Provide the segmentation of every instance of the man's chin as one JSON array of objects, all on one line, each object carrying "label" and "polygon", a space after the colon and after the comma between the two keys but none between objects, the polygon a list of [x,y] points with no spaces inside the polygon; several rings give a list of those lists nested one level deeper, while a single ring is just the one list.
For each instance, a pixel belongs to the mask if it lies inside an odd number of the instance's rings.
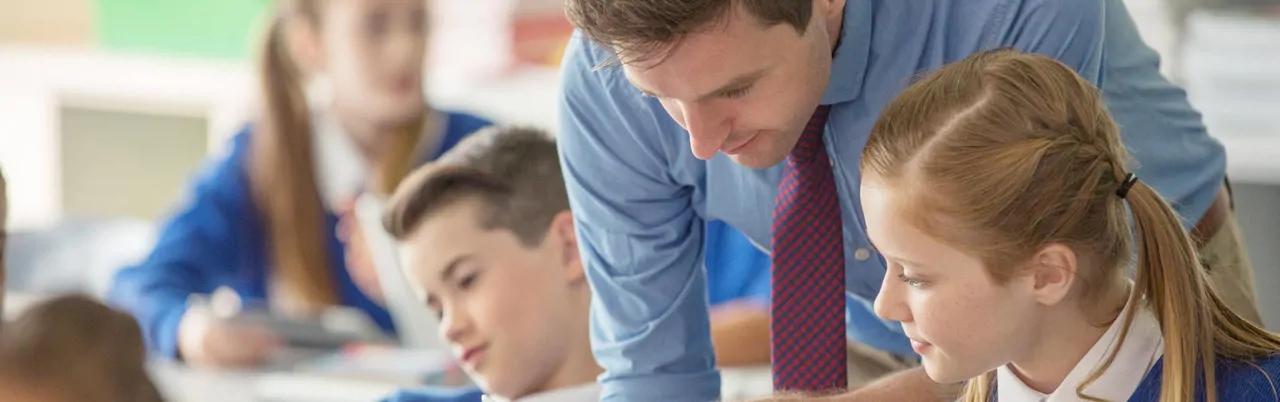
[{"label": "man's chin", "polygon": [[772,167],[782,162],[785,158],[786,154],[777,155],[761,153],[744,153],[735,155],[728,155],[728,157],[736,163],[745,167],[753,169],[763,169]]}]

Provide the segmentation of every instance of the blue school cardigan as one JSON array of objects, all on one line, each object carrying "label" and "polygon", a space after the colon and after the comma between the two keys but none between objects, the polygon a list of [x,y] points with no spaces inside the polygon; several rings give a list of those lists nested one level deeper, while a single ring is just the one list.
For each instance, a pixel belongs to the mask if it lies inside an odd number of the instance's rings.
[{"label": "blue school cardigan", "polygon": [[[172,358],[177,356],[176,338],[179,323],[191,294],[207,294],[222,286],[233,288],[242,298],[261,300],[267,297],[268,250],[265,229],[251,196],[247,167],[252,127],[247,127],[231,140],[229,153],[208,163],[197,175],[183,202],[163,225],[152,253],[139,264],[125,268],[116,274],[108,297],[113,304],[133,314],[139,322],[149,351],[156,355]],[[376,324],[386,331],[394,333],[393,322],[388,312],[361,292],[352,281],[345,267],[344,247],[336,235],[337,218],[332,211],[326,211],[324,227],[328,256],[340,303],[366,312]],[[440,148],[426,159],[434,159],[472,132],[491,124],[488,120],[468,114],[443,112],[447,119]]]},{"label": "blue school cardigan", "polygon": [[[1215,373],[1218,401],[1226,402],[1245,401],[1251,402],[1280,401],[1280,355],[1271,355],[1246,361],[1228,359],[1220,357],[1215,359]],[[1163,367],[1161,358],[1145,377],[1129,400],[1133,402],[1158,402],[1159,398]],[[1196,401],[1206,400],[1202,387],[1197,393]]]},{"label": "blue school cardigan", "polygon": [[[1249,402],[1280,401],[1280,355],[1272,355],[1245,361],[1220,358],[1215,359],[1215,375],[1218,400],[1224,402]],[[1159,402],[1164,358],[1160,358],[1151,369],[1128,400],[1130,402]],[[1206,400],[1202,386],[1197,393],[1196,402]],[[998,398],[994,390],[990,401],[997,402]],[[1202,385],[1204,381],[1197,381]]]}]

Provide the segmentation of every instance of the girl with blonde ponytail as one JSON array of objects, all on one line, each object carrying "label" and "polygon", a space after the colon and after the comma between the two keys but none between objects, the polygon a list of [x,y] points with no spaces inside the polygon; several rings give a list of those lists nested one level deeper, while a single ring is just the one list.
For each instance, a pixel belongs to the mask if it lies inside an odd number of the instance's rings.
[{"label": "girl with blonde ponytail", "polygon": [[1280,401],[1276,380],[1280,377],[1280,337],[1243,319],[1224,304],[1213,288],[1177,215],[1158,193],[1134,175],[1116,126],[1094,86],[1052,58],[1006,50],[978,53],[922,78],[888,105],[874,127],[863,154],[861,195],[869,237],[888,262],[888,271],[874,308],[881,317],[901,322],[930,377],[941,384],[967,381],[963,401]]},{"label": "girl with blonde ponytail", "polygon": [[214,366],[252,365],[264,360],[279,342],[266,328],[228,325],[186,305],[189,296],[230,287],[242,300],[261,301],[283,314],[310,315],[330,306],[350,306],[364,311],[387,332],[394,331],[390,317],[378,300],[376,277],[366,270],[348,269],[346,253],[339,237],[338,218],[362,190],[389,194],[410,169],[445,152],[466,135],[491,123],[469,114],[435,110],[425,103],[422,80],[427,40],[426,0],[279,0],[264,38],[259,64],[261,93],[259,117],[232,140],[229,152],[209,164],[165,226],[151,255],[144,262],[118,273],[110,298],[139,318],[149,349],[156,354]]}]

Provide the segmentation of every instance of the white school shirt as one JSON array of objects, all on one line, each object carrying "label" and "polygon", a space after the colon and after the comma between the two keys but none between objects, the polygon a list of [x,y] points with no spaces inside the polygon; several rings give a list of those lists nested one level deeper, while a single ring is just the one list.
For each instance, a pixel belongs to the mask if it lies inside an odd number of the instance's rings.
[{"label": "white school shirt", "polygon": [[[318,190],[324,206],[331,211],[338,211],[343,208],[364,190],[368,173],[368,164],[358,145],[329,111],[313,108],[311,113],[312,133],[312,153]],[[435,111],[427,111],[435,114],[429,121],[433,123],[423,127],[423,136],[436,133],[435,144],[418,144],[422,152],[435,151],[444,139],[445,126],[448,122],[448,116]]]},{"label": "white school shirt", "polygon": [[562,388],[535,394],[513,400],[509,400],[494,396],[484,395],[481,402],[599,402],[601,395],[601,388],[598,382],[592,382],[578,386]]},{"label": "white school shirt", "polygon": [[[1119,345],[1114,361],[1096,380],[1083,390],[1085,395],[1109,401],[1127,401],[1138,387],[1148,372],[1163,355],[1164,340],[1158,323],[1151,312],[1144,308],[1136,314],[1123,344]],[[1133,305],[1126,305],[1122,312],[1103,335],[1068,374],[1062,383],[1053,393],[1046,395],[1034,390],[1021,381],[1008,365],[997,368],[997,393],[999,402],[1056,402],[1079,401],[1076,391],[1078,385],[1085,381],[1094,369],[1103,362],[1118,340],[1123,322],[1123,316]]]}]

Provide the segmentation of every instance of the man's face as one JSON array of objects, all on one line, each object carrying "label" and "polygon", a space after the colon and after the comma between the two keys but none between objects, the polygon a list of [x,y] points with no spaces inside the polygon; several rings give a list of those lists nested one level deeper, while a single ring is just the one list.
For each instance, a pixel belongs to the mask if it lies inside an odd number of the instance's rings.
[{"label": "man's face", "polygon": [[[628,79],[646,95],[656,97],[673,119],[690,133],[691,148],[696,158],[707,159],[722,151],[739,164],[752,168],[770,167],[782,161],[794,147],[804,127],[821,99],[830,77],[832,44],[838,34],[844,1],[814,1],[813,17],[803,35],[786,23],[764,28],[755,16],[741,6],[734,6],[728,17],[714,22],[701,32],[687,35],[664,57],[624,64],[623,68]],[[624,62],[629,55],[620,54]]]}]

